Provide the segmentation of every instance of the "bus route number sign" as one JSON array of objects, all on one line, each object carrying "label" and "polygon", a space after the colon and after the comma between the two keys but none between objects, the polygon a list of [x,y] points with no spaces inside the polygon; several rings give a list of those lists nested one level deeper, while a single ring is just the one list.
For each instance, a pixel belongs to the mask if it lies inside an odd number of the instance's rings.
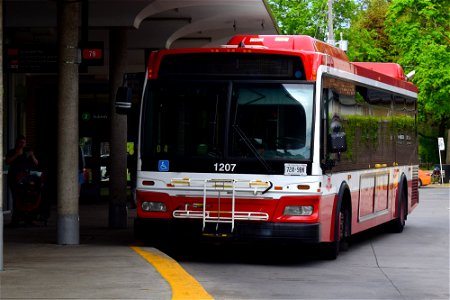
[{"label": "bus route number sign", "polygon": [[306,168],[307,170],[307,165],[305,164],[299,164],[285,163],[284,166],[284,175],[295,176],[303,176],[307,175]]}]

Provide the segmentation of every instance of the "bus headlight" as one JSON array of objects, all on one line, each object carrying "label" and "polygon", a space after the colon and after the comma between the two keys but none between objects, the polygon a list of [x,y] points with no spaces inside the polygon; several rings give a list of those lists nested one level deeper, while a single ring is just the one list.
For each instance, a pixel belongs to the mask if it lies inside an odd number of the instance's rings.
[{"label": "bus headlight", "polygon": [[144,201],[143,203],[142,201],[141,207],[144,211],[151,212],[166,212],[167,210],[167,208],[165,204],[161,202],[154,202]]},{"label": "bus headlight", "polygon": [[286,206],[283,214],[286,216],[308,216],[312,215],[313,211],[313,206]]}]

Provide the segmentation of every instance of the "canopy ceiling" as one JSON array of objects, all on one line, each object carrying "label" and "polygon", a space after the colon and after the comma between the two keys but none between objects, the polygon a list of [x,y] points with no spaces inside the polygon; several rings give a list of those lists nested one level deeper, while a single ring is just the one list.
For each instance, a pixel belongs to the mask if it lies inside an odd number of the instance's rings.
[{"label": "canopy ceiling", "polygon": [[[188,47],[201,47],[219,45],[227,42],[230,37],[236,34],[246,33],[253,34],[277,34],[277,28],[268,10],[267,5],[263,0],[120,0],[81,0],[87,9],[89,33],[89,40],[95,40],[102,36],[102,32],[111,27],[120,27],[129,28],[129,49],[152,49]],[[5,0],[4,5],[4,18],[6,30],[13,31],[9,36],[17,43],[22,39],[45,43],[55,39],[57,1],[39,0]]]}]

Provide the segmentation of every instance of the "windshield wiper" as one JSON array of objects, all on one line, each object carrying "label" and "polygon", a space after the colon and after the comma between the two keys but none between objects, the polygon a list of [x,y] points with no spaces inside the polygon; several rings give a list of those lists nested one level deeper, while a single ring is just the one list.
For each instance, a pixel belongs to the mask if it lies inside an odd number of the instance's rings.
[{"label": "windshield wiper", "polygon": [[264,158],[259,154],[257,150],[253,145],[250,140],[242,129],[236,124],[232,125],[232,126],[234,130],[235,129],[239,136],[244,142],[247,147],[249,148],[252,153],[257,159],[265,168],[268,173],[274,173],[273,169],[269,166]]}]

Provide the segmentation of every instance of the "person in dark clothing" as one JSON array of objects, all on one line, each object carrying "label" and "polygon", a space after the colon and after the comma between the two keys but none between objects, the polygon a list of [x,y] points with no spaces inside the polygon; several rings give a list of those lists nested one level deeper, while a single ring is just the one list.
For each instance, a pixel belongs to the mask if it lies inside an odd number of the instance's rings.
[{"label": "person in dark clothing", "polygon": [[33,152],[30,148],[26,147],[26,139],[24,135],[19,135],[16,140],[15,147],[7,152],[5,159],[5,163],[9,166],[8,171],[8,184],[12,194],[13,200],[13,208],[12,223],[17,225],[18,221],[17,204],[17,195],[20,181],[26,177],[32,169],[38,166],[38,161],[35,156]]},{"label": "person in dark clothing", "polygon": [[9,150],[6,156],[5,161],[6,164],[9,165],[8,174],[14,174],[20,172],[26,171],[38,165],[38,161],[35,156],[32,150],[26,147],[26,139],[23,135],[19,135],[16,140],[15,148]]}]

